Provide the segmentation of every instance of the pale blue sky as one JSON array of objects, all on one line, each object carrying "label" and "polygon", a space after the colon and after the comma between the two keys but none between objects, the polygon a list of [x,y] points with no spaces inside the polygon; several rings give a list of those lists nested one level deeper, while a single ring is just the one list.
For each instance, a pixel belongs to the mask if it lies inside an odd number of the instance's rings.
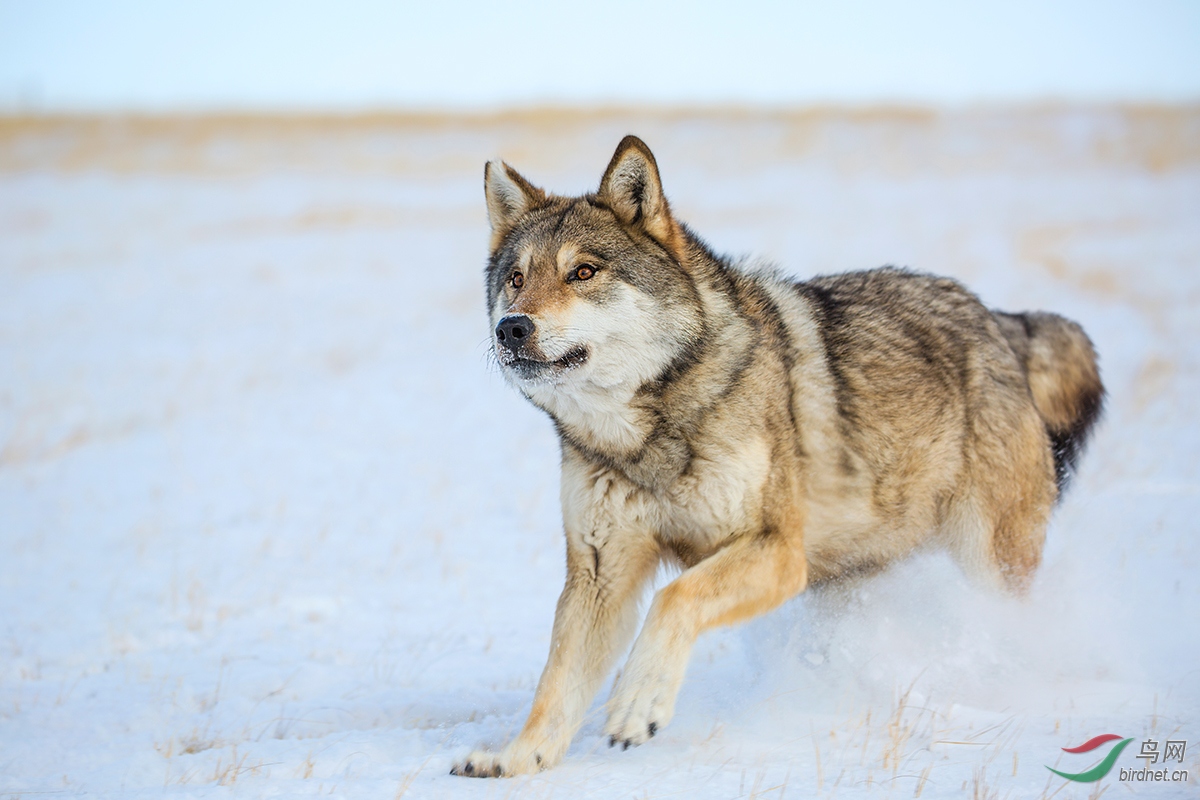
[{"label": "pale blue sky", "polygon": [[883,102],[951,104],[1042,101],[1200,101],[1200,0],[1023,0],[772,2],[762,0],[568,3],[539,0],[421,2],[221,0],[182,2],[0,0],[0,110],[376,109],[611,103],[861,104]]}]

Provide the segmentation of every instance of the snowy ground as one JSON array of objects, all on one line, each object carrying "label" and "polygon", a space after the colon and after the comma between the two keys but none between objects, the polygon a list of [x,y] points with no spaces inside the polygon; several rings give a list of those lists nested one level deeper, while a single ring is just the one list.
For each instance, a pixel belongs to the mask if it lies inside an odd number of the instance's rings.
[{"label": "snowy ground", "polygon": [[[537,113],[473,119],[243,120],[0,122],[0,796],[656,797],[991,797],[1196,796],[1200,766],[1200,466],[1200,111],[1039,110],[1025,112],[592,115]],[[489,363],[481,281],[486,236],[481,183],[484,159],[501,154],[538,182],[565,193],[593,188],[621,134],[637,131],[654,147],[674,209],[722,251],[768,256],[799,276],[893,263],[960,277],[996,308],[1056,310],[1082,322],[1097,343],[1111,400],[1106,418],[1050,531],[1045,564],[1026,602],[979,593],[941,556],[917,557],[843,594],[802,597],[763,619],[701,638],[672,724],[648,745],[624,753],[605,748],[597,705],[562,766],[538,776],[498,782],[449,777],[451,761],[478,744],[502,744],[522,723],[544,660],[563,571],[555,438],[547,421],[506,387]],[[1189,784],[1066,783],[1044,766],[1082,772],[1099,758],[1060,751],[1107,732],[1136,738],[1117,765],[1135,768],[1141,740],[1185,739]]]}]

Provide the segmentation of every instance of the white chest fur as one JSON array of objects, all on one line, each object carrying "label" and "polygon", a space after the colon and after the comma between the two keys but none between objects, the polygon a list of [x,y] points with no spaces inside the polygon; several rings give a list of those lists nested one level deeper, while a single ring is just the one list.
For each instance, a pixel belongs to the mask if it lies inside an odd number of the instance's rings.
[{"label": "white chest fur", "polygon": [[736,450],[712,447],[697,452],[687,472],[663,490],[653,491],[638,486],[617,471],[592,464],[568,447],[564,454],[561,492],[565,526],[569,536],[578,536],[585,545],[599,546],[612,536],[647,535],[684,543],[700,552],[712,551],[737,534],[760,529],[762,525],[762,499],[770,465],[769,447],[764,440],[741,442]]}]

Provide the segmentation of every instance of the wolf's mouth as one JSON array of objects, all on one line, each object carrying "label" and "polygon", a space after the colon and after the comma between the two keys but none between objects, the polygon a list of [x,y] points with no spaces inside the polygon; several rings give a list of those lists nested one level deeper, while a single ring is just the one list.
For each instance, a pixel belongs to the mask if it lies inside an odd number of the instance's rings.
[{"label": "wolf's mouth", "polygon": [[517,372],[522,378],[532,378],[543,374],[547,371],[558,373],[569,371],[585,363],[589,355],[588,349],[581,345],[570,350],[560,358],[552,361],[547,361],[517,357],[510,361],[505,365]]}]

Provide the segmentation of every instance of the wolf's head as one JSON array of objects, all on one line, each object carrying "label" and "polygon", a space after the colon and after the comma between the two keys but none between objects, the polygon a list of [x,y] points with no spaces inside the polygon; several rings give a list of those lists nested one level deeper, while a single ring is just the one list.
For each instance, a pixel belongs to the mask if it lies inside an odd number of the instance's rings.
[{"label": "wolf's head", "polygon": [[661,377],[688,351],[704,327],[697,285],[687,265],[688,234],[671,215],[653,154],[640,139],[628,135],[619,145],[604,174],[597,193],[574,198],[553,196],[534,186],[502,161],[488,162],[485,171],[485,190],[492,233],[486,283],[495,354],[505,376],[540,406],[551,408],[555,397],[588,388],[635,391]]}]

